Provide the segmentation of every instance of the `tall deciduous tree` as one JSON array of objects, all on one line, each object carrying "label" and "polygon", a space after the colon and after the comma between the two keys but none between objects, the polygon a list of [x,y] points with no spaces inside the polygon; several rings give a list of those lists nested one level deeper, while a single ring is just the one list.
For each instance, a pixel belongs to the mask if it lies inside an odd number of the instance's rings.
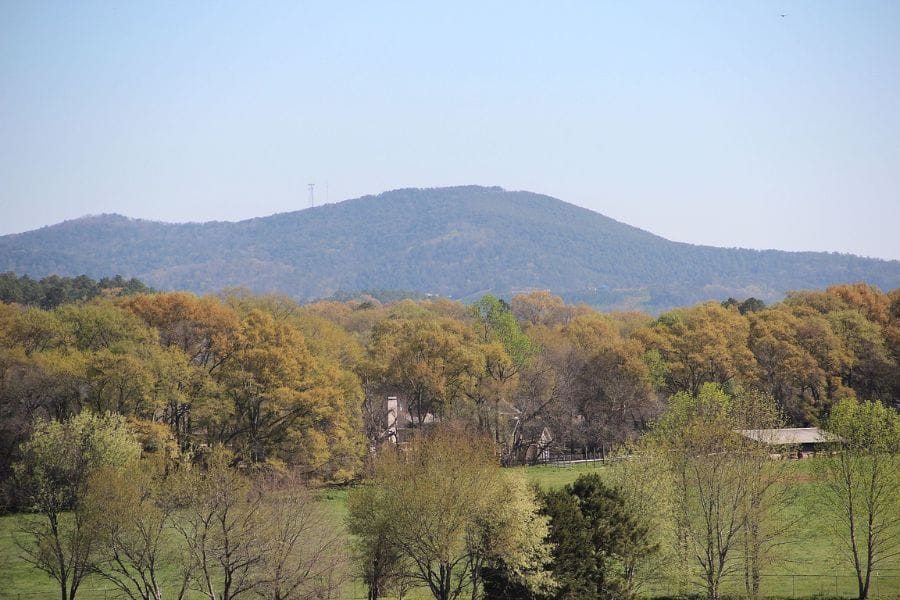
[{"label": "tall deciduous tree", "polygon": [[82,509],[96,525],[98,544],[94,572],[111,584],[122,594],[132,600],[162,600],[164,585],[170,582],[163,579],[164,570],[169,569],[178,574],[178,587],[174,589],[174,597],[180,600],[185,597],[192,573],[193,561],[182,553],[172,528],[174,513],[180,507],[173,497],[169,482],[164,479],[162,469],[157,469],[158,463],[148,460],[128,470],[120,468],[106,468],[95,471],[90,477],[81,503]]},{"label": "tall deciduous tree", "polygon": [[504,433],[508,419],[500,417],[502,412],[510,413],[511,401],[519,375],[530,363],[538,349],[523,332],[506,302],[487,294],[471,307],[475,323],[475,328],[480,338],[482,353],[484,357],[484,367],[478,375],[471,396],[475,400],[480,429],[486,432],[492,432],[497,443],[504,446],[506,457],[510,454],[515,439],[507,441]]},{"label": "tall deciduous tree", "polygon": [[471,306],[477,329],[480,333],[483,342],[488,343],[494,341],[499,342],[507,352],[513,365],[518,369],[524,368],[535,353],[537,349],[531,341],[523,332],[515,318],[509,305],[503,301],[491,295],[487,295]]},{"label": "tall deciduous tree", "polygon": [[73,600],[84,578],[93,570],[99,536],[96,525],[79,502],[91,473],[108,466],[122,466],[133,462],[139,457],[140,447],[127,427],[124,418],[118,415],[101,416],[85,411],[67,421],[43,421],[36,423],[30,440],[23,445],[21,461],[15,467],[16,476],[38,517],[25,519],[21,530],[27,538],[20,544],[24,559],[57,581],[61,600]]},{"label": "tall deciduous tree", "polygon": [[189,559],[195,565],[190,588],[212,600],[231,600],[248,595],[259,588],[261,582],[253,575],[263,566],[265,536],[260,525],[263,497],[253,493],[251,483],[230,467],[231,455],[224,449],[216,446],[208,456],[208,469],[203,472],[185,473],[180,485],[183,495],[181,502],[188,507],[178,512],[173,525],[185,545]]},{"label": "tall deciduous tree", "polygon": [[831,454],[821,460],[819,473],[825,485],[827,505],[831,510],[831,529],[856,573],[860,600],[864,600],[870,596],[872,575],[878,565],[900,554],[900,419],[895,411],[879,402],[862,402],[847,398],[835,405],[828,421],[828,430],[842,438]]},{"label": "tall deciduous tree", "polygon": [[[739,572],[741,562],[736,559],[742,543],[748,548],[761,552],[763,513],[773,482],[766,474],[764,466],[769,450],[758,441],[737,432],[748,427],[744,417],[762,412],[754,408],[741,408],[741,400],[732,399],[717,384],[704,384],[696,397],[682,391],[671,398],[665,412],[646,441],[645,450],[657,453],[671,471],[678,554],[685,559],[684,568],[699,567],[708,600],[719,600],[722,580],[725,576]],[[753,540],[749,543],[743,536],[754,523]]]},{"label": "tall deciduous tree", "polygon": [[516,319],[524,325],[541,325],[550,326],[566,324],[572,317],[581,312],[585,312],[582,307],[567,306],[561,298],[547,291],[536,291],[513,296],[511,300],[511,309]]},{"label": "tall deciduous tree", "polygon": [[199,298],[189,293],[174,292],[154,294],[141,294],[122,300],[120,304],[158,332],[158,342],[170,356],[180,355],[184,361],[183,366],[168,369],[165,380],[169,383],[164,414],[180,445],[186,448],[192,440],[196,429],[209,431],[219,429],[225,419],[220,388],[213,379],[242,343],[240,316],[234,309],[211,297]]},{"label": "tall deciduous tree", "polygon": [[427,317],[388,319],[379,322],[373,330],[370,351],[373,361],[372,369],[385,389],[400,392],[407,399],[409,411],[421,425],[429,414],[441,418],[465,415],[464,404],[484,366],[484,358],[479,350],[474,331],[464,323],[444,317]]},{"label": "tall deciduous tree", "polygon": [[691,395],[697,395],[704,383],[730,384],[737,380],[754,378],[754,358],[747,346],[750,330],[747,318],[735,311],[728,310],[716,303],[705,303],[691,308],[679,309],[663,314],[647,329],[640,333],[640,337],[649,348],[658,349],[666,363],[666,386],[672,394],[683,391]]},{"label": "tall deciduous tree", "polygon": [[[784,305],[750,315],[750,333],[749,346],[755,357],[759,368],[758,386],[773,396],[781,407],[796,422],[804,423],[814,421],[818,412],[827,401],[828,392],[838,380],[837,374],[828,372],[813,353],[804,344],[799,332],[809,324]],[[837,340],[833,335],[829,337],[837,346]],[[826,326],[822,333],[831,333]]]},{"label": "tall deciduous tree", "polygon": [[351,476],[357,465],[361,449],[357,406],[361,393],[356,379],[345,377],[334,367],[317,359],[311,355],[300,332],[284,319],[278,320],[270,313],[253,308],[243,320],[242,344],[224,364],[216,377],[229,400],[233,418],[227,422],[219,440],[231,444],[242,459],[252,462],[281,461],[302,469],[309,474],[341,479]]},{"label": "tall deciduous tree", "polygon": [[623,442],[637,430],[642,429],[659,411],[659,403],[652,388],[650,372],[643,356],[645,350],[636,339],[623,339],[611,321],[597,316],[579,316],[572,320],[562,331],[573,342],[572,362],[575,372],[572,401],[580,414],[585,444],[595,448]]}]

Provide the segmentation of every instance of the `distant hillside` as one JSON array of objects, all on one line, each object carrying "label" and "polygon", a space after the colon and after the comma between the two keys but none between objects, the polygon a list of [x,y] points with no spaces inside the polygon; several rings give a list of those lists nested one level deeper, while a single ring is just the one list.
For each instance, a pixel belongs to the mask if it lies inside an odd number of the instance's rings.
[{"label": "distant hillside", "polygon": [[466,299],[490,292],[502,295],[530,289],[549,289],[573,301],[583,301],[604,307],[635,307],[658,310],[708,299],[754,296],[771,302],[792,289],[821,288],[834,283],[866,281],[887,290],[900,286],[900,263],[839,254],[726,249],[677,243],[545,195],[472,186],[430,189],[405,189],[314,208],[238,222],[174,224],[136,220],[116,215],[86,217],[29,232],[0,237],[0,269],[41,277],[51,274],[100,277],[113,273],[139,278],[156,288],[207,292],[240,285],[260,292],[280,291],[301,299],[329,296],[339,292],[376,288],[412,290]]}]

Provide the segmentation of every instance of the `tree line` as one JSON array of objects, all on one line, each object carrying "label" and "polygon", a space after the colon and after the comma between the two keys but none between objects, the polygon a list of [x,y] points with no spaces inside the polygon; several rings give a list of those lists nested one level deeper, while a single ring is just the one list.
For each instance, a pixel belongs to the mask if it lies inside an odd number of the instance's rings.
[{"label": "tree line", "polygon": [[790,294],[784,302],[766,307],[750,301],[700,304],[651,317],[637,312],[600,313],[584,305],[571,306],[545,291],[514,296],[509,303],[488,295],[470,306],[444,299],[381,303],[373,298],[300,304],[280,296],[258,296],[239,291],[201,298],[187,293],[146,293],[63,304],[51,309],[12,303],[0,303],[0,475],[7,481],[19,449],[37,419],[66,419],[86,409],[119,414],[133,421],[147,445],[161,447],[173,455],[201,446],[224,445],[234,451],[236,463],[294,469],[320,481],[348,481],[357,475],[367,450],[385,441],[385,396],[397,395],[413,427],[436,421],[460,421],[495,440],[507,465],[531,459],[545,429],[551,433],[553,451],[601,450],[634,439],[660,412],[669,399],[682,392],[697,395],[705,382],[719,383],[728,393],[750,390],[770,395],[790,426],[819,425],[839,398],[877,399],[896,408],[900,392],[900,290],[884,293],[864,283]]},{"label": "tree line", "polygon": [[125,279],[120,275],[102,278],[96,281],[85,275],[74,277],[65,277],[53,275],[37,280],[26,275],[18,276],[11,272],[0,273],[0,302],[36,306],[45,309],[51,309],[63,304],[94,299],[100,295],[113,296],[152,292],[152,289],[136,278]]}]

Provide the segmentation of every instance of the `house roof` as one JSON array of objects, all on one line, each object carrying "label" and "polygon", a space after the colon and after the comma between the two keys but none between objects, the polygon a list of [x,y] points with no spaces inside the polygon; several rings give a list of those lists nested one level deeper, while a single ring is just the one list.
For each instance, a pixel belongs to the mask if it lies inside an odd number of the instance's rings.
[{"label": "house roof", "polygon": [[812,444],[833,442],[840,441],[840,437],[815,427],[803,428],[761,429],[737,430],[741,434],[748,438],[770,445]]}]

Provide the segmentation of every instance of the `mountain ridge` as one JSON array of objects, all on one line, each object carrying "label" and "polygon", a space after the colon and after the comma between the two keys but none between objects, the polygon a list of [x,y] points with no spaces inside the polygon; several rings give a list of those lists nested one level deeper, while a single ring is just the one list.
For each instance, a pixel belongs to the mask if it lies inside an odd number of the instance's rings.
[{"label": "mountain ridge", "polygon": [[51,274],[103,276],[115,273],[138,278],[159,289],[185,289],[202,293],[240,285],[261,292],[279,291],[301,299],[330,296],[338,292],[376,288],[413,290],[465,299],[485,291],[505,296],[517,289],[549,289],[575,301],[586,301],[602,307],[662,309],[710,298],[753,295],[771,302],[791,289],[815,288],[862,279],[886,289],[900,286],[900,262],[838,253],[721,248],[671,241],[655,234],[546,195],[481,186],[458,186],[447,188],[406,188],[315,207],[242,220],[176,223],[136,219],[114,213],[87,216],[26,232],[0,236],[0,268],[39,277]]}]

